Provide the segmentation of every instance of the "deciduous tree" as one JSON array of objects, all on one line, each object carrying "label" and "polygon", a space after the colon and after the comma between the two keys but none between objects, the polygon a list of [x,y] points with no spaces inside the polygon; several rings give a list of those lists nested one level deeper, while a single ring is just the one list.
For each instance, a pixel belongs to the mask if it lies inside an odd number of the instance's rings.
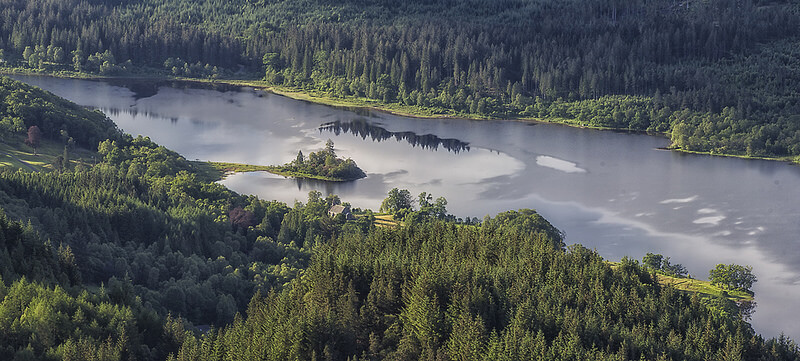
[{"label": "deciduous tree", "polygon": [[717,264],[715,268],[709,271],[709,279],[712,284],[721,286],[725,288],[750,292],[752,285],[757,281],[757,277],[753,274],[751,266],[743,266],[735,264]]},{"label": "deciduous tree", "polygon": [[403,209],[411,209],[413,205],[413,199],[409,191],[405,189],[401,190],[397,188],[394,188],[388,192],[388,197],[384,199],[381,205],[380,210],[382,212],[395,213]]},{"label": "deciduous tree", "polygon": [[29,127],[26,139],[24,143],[33,148],[34,152],[34,155],[36,155],[36,151],[40,144],[42,136],[42,133],[39,127],[34,125],[34,126]]}]

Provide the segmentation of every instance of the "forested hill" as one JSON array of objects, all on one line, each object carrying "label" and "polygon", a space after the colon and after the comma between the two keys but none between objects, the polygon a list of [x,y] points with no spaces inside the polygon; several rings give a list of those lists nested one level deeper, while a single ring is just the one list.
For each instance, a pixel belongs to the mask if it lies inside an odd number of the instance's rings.
[{"label": "forested hill", "polygon": [[39,128],[45,138],[55,140],[64,137],[71,137],[75,144],[90,149],[95,149],[100,141],[117,137],[119,132],[114,123],[99,111],[92,111],[35,87],[4,77],[0,77],[0,138],[7,143],[14,137],[23,135],[30,127],[35,126]]},{"label": "forested hill", "polygon": [[578,1],[548,0],[465,0],[366,1],[358,0],[192,1],[178,0],[13,0],[0,3],[0,45],[6,65],[53,71],[66,69],[105,74],[126,74],[151,66],[170,76],[264,78],[268,83],[321,95],[394,106],[413,113],[548,119],[589,126],[660,132],[670,136],[676,148],[693,151],[800,159],[800,97],[796,85],[800,80],[800,5],[797,1],[745,0],[678,1],[672,0],[600,0]]},{"label": "forested hill", "polygon": [[735,310],[716,303],[705,305],[699,299],[658,285],[652,275],[627,258],[614,269],[593,251],[574,244],[566,253],[557,231],[533,211],[505,212],[476,226],[460,226],[439,221],[404,226],[397,229],[343,230],[341,235],[315,250],[310,267],[286,291],[255,298],[249,304],[246,319],[238,318],[229,326],[199,336],[187,336],[174,360],[222,360],[221,355],[237,355],[230,359],[379,360],[714,360],[800,357],[798,351],[782,341],[762,342],[736,314]]},{"label": "forested hill", "polygon": [[[657,283],[650,270],[627,258],[614,267],[594,252],[575,244],[565,249],[561,233],[533,210],[508,211],[477,223],[458,223],[445,215],[446,201],[436,199],[437,212],[422,209],[403,223],[379,227],[369,210],[354,220],[328,216],[328,209],[341,200],[312,191],[307,201],[289,206],[235,193],[218,184],[202,180],[200,166],[145,138],[119,135],[109,120],[37,89],[6,81],[4,90],[27,95],[28,104],[56,104],[49,114],[92,124],[114,136],[97,145],[98,164],[73,168],[69,163],[48,173],[5,168],[0,171],[0,330],[0,358],[16,360],[284,360],[288,359],[365,360],[531,359],[800,360],[798,345],[784,337],[765,340],[754,332],[734,303],[723,297],[698,298]],[[34,124],[36,111],[18,113],[23,124]],[[44,121],[42,132],[48,135],[58,123]],[[4,106],[12,108],[14,97],[5,97]]]}]

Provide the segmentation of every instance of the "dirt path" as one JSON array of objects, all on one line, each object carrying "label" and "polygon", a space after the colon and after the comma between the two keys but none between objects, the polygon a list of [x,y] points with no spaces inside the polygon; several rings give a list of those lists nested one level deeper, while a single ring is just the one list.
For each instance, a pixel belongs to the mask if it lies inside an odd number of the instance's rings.
[{"label": "dirt path", "polygon": [[40,171],[28,163],[11,154],[6,152],[0,151],[0,153],[1,153],[8,156],[24,165],[28,169],[33,172],[37,172]]}]

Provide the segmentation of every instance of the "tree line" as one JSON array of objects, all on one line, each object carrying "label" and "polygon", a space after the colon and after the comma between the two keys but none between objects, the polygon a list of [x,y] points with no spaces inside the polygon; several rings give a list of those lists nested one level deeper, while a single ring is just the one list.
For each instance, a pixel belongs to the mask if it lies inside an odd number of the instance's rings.
[{"label": "tree line", "polygon": [[66,65],[73,69],[100,72],[104,70],[115,70],[114,66],[130,61],[139,65],[163,64],[168,57],[182,58],[191,63],[201,62],[233,68],[239,62],[240,44],[233,36],[225,36],[176,21],[168,16],[155,16],[144,8],[128,2],[71,0],[66,1],[48,0],[38,0],[32,1],[14,0],[5,2],[0,7],[0,15],[4,20],[0,28],[0,44],[6,60],[15,59],[35,68],[49,64]]},{"label": "tree line", "polygon": [[759,156],[800,156],[797,119],[800,104],[792,86],[800,77],[797,68],[798,4],[781,1],[716,1],[702,2],[592,0],[587,3],[518,0],[496,1],[445,1],[378,2],[309,0],[193,2],[183,0],[122,2],[19,0],[0,4],[0,14],[5,20],[0,28],[0,48],[7,63],[36,68],[69,69],[110,74],[150,67],[172,75],[195,77],[256,76],[277,85],[339,97],[350,97],[413,107],[417,111],[438,114],[565,119],[585,125],[668,133],[676,149]]}]

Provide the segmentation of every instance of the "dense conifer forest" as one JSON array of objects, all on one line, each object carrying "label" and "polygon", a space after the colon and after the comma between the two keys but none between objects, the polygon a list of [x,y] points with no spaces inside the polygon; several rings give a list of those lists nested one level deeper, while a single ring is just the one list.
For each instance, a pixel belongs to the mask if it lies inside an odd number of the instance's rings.
[{"label": "dense conifer forest", "polygon": [[[240,195],[201,178],[196,164],[146,138],[121,134],[107,118],[24,84],[5,79],[1,82],[3,94],[26,94],[27,111],[14,114],[13,95],[5,98],[6,111],[19,116],[18,137],[28,125],[41,124],[43,135],[73,124],[86,124],[85,139],[108,137],[97,145],[98,165],[70,166],[44,173],[5,168],[0,174],[0,354],[14,360],[197,360],[304,359],[313,360],[604,359],[704,360],[708,359],[793,360],[800,358],[798,345],[785,337],[765,339],[755,333],[733,301],[720,297],[701,298],[658,283],[652,270],[628,258],[616,265],[606,262],[597,253],[576,244],[566,248],[560,231],[532,210],[508,211],[480,221],[461,222],[446,214],[446,201],[422,193],[426,206],[392,226],[378,226],[369,210],[354,220],[328,216],[328,209],[340,199],[311,192],[306,203],[284,204]],[[42,121],[41,114],[53,114],[66,123]]]},{"label": "dense conifer forest", "polygon": [[[378,226],[369,210],[350,221],[327,213],[340,199],[311,191],[306,201],[286,204],[238,194],[204,178],[198,165],[147,138],[124,135],[101,112],[87,110],[44,91],[0,77],[0,136],[4,142],[22,138],[35,126],[46,141],[66,138],[97,155],[97,164],[69,163],[46,173],[3,167],[0,179],[0,358],[15,360],[465,360],[592,359],[615,360],[799,360],[800,348],[787,337],[763,339],[743,318],[735,303],[720,297],[698,297],[658,283],[653,270],[629,258],[612,265],[579,244],[566,247],[560,231],[532,210],[511,211],[463,223],[446,213],[444,198],[390,226]],[[673,1],[437,0],[383,1],[343,0],[9,0],[0,2],[0,61],[4,67],[36,71],[138,76],[145,73],[198,78],[262,79],[277,86],[334,97],[406,106],[420,113],[462,116],[551,119],[589,126],[666,133],[680,149],[755,156],[800,157],[800,5],[796,1],[748,0]],[[334,131],[375,132],[353,124],[333,124]],[[465,148],[447,139],[435,139],[436,146]]]},{"label": "dense conifer forest", "polygon": [[13,0],[0,3],[0,47],[6,65],[53,71],[65,69],[103,74],[134,74],[145,67],[159,69],[164,75],[264,79],[271,84],[337,98],[364,99],[381,104],[403,105],[417,113],[489,117],[518,117],[557,120],[587,126],[666,133],[678,149],[753,156],[800,157],[800,104],[796,85],[800,79],[800,4],[791,0],[634,1],[468,0],[358,1],[354,0],[198,1],[168,0]]}]

